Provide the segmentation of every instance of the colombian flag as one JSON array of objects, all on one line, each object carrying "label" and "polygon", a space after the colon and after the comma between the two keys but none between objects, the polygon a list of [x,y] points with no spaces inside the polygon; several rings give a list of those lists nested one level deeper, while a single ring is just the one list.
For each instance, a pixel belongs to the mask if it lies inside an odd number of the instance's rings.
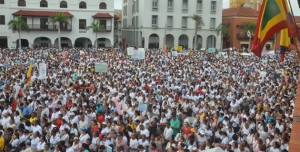
[{"label": "colombian flag", "polygon": [[270,37],[272,37],[275,33],[280,31],[281,30],[289,27],[287,16],[288,8],[286,1],[287,0],[264,0],[262,4],[262,6],[257,23],[256,31],[254,37],[254,38],[251,49],[254,54],[259,57],[261,57],[263,47]]},{"label": "colombian flag", "polygon": [[282,30],[281,29],[280,40],[280,59],[283,63],[284,60],[285,50],[286,52],[289,48],[291,43],[291,39],[289,37],[289,33],[287,28]]},{"label": "colombian flag", "polygon": [[167,46],[165,41],[164,46],[164,55],[168,54],[167,53]]}]

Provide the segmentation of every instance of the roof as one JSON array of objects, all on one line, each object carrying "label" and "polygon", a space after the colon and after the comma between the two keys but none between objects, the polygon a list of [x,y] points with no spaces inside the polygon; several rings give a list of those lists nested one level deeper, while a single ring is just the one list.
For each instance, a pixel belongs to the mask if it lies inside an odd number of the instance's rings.
[{"label": "roof", "polygon": [[245,17],[258,17],[259,15],[259,11],[256,10],[251,8],[240,7],[238,8],[234,8],[224,9],[222,13],[224,14],[221,16],[226,17],[238,16]]},{"label": "roof", "polygon": [[[48,17],[57,15],[60,12],[46,11],[32,11],[24,10],[20,10],[16,12],[11,15],[18,16],[29,16],[44,17]],[[64,14],[68,16],[69,17],[73,17],[73,15],[71,13],[67,12],[61,12]]]},{"label": "roof", "polygon": [[113,16],[112,16],[108,13],[98,13],[96,14],[91,17],[98,18],[113,18]]}]

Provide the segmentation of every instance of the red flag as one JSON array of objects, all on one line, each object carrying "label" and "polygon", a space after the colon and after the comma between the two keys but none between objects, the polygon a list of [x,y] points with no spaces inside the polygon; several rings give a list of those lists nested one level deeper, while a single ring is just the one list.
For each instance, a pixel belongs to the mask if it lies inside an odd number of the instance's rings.
[{"label": "red flag", "polygon": [[167,46],[165,41],[164,46],[164,55],[168,54],[167,53]]}]

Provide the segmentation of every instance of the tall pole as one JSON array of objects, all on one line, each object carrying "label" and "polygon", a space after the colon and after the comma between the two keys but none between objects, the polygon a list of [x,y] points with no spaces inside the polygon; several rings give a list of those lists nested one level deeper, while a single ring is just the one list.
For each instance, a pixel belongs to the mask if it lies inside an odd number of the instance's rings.
[{"label": "tall pole", "polygon": [[165,23],[165,28],[164,39],[164,43],[166,43],[166,35],[167,23]]},{"label": "tall pole", "polygon": [[249,36],[249,45],[248,49],[250,50],[251,46],[251,33],[248,29],[247,34],[248,38]]}]

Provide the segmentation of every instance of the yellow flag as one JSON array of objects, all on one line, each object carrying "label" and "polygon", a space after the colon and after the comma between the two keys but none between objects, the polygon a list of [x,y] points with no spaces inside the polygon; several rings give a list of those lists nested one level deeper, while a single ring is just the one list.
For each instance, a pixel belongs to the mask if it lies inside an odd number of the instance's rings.
[{"label": "yellow flag", "polygon": [[28,69],[27,76],[28,78],[31,77],[32,65],[32,63],[30,63],[30,65]]}]

